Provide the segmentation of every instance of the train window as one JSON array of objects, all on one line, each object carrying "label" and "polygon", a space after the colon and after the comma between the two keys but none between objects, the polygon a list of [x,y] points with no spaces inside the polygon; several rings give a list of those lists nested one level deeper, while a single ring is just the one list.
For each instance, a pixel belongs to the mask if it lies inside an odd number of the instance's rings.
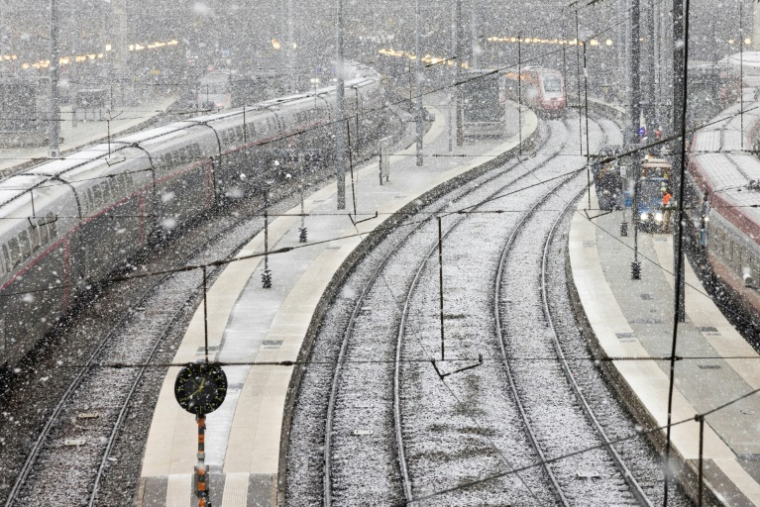
[{"label": "train window", "polygon": [[2,262],[5,272],[10,272],[13,266],[7,245],[2,245]]},{"label": "train window", "polygon": [[244,135],[243,126],[240,126],[236,127],[236,133],[239,141],[243,141],[244,139]]},{"label": "train window", "polygon": [[123,195],[124,191],[123,187],[122,186],[122,181],[120,177],[117,176],[109,179],[110,183],[112,187],[114,195],[119,196]]},{"label": "train window", "polygon": [[46,216],[49,233],[51,239],[57,237],[57,217],[52,214],[53,213],[48,213]]},{"label": "train window", "polygon": [[28,230],[31,241],[32,251],[34,252],[38,250],[41,246],[40,239],[39,230],[38,232],[39,227],[31,226],[28,229]]},{"label": "train window", "polygon": [[191,151],[194,159],[201,159],[202,157],[200,148],[198,144],[195,144],[191,145]]},{"label": "train window", "polygon": [[104,205],[110,204],[113,200],[113,198],[110,186],[108,180],[107,180],[100,184],[102,190]]},{"label": "train window", "polygon": [[25,259],[30,256],[32,251],[31,244],[29,236],[28,231],[22,231],[18,237],[21,250],[22,258]]},{"label": "train window", "polygon": [[93,210],[95,206],[93,194],[91,188],[88,188],[85,194],[86,198],[86,207],[87,211],[89,211]]},{"label": "train window", "polygon": [[101,207],[103,203],[102,198],[102,194],[100,189],[97,185],[93,187],[92,186],[93,202],[93,207],[97,209]]},{"label": "train window", "polygon": [[10,255],[11,265],[13,267],[17,266],[21,260],[20,254],[20,250],[16,237],[10,239],[8,243],[9,251]]},{"label": "train window", "polygon": [[49,239],[48,232],[47,220],[43,219],[38,220],[38,224],[37,228],[39,233],[40,239],[40,245],[46,245]]}]

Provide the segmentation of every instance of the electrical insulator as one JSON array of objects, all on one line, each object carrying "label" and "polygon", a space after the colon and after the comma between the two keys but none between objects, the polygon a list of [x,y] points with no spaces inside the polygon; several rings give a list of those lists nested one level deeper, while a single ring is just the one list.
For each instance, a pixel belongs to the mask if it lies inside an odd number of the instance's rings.
[{"label": "electrical insulator", "polygon": [[631,267],[632,279],[635,280],[639,280],[641,276],[641,263],[639,262],[633,262],[631,263]]},{"label": "electrical insulator", "polygon": [[628,223],[626,222],[622,222],[621,224],[620,231],[620,235],[623,237],[627,237],[628,235]]},{"label": "electrical insulator", "polygon": [[272,279],[271,270],[267,269],[266,268],[262,274],[262,287],[266,289],[271,288],[272,284]]},{"label": "electrical insulator", "polygon": [[302,243],[306,243],[307,241],[307,229],[306,227],[303,227],[299,228],[299,242]]}]

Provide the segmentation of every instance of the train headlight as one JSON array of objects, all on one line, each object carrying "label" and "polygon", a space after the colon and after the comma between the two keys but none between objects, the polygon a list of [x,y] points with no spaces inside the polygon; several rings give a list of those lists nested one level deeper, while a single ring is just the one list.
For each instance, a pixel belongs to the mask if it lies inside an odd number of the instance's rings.
[{"label": "train headlight", "polygon": [[663,214],[659,212],[655,214],[655,220],[658,222],[662,222],[663,218]]},{"label": "train headlight", "polygon": [[649,215],[645,212],[642,212],[640,215],[640,219],[643,221],[647,220],[648,216]]}]

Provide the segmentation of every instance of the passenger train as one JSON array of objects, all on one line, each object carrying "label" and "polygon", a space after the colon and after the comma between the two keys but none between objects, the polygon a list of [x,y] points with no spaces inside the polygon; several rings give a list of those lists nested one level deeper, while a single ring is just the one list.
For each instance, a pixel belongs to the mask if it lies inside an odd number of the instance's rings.
[{"label": "passenger train", "polygon": [[[567,97],[563,75],[560,71],[552,69],[535,67],[525,67],[518,72],[514,69],[504,73],[506,91],[509,97],[516,100],[519,92],[523,104],[528,106],[540,115],[552,117],[560,117],[564,115],[567,105]],[[518,80],[521,84],[518,91]]]},{"label": "passenger train", "polygon": [[[334,130],[336,87],[329,87],[273,100],[242,109],[234,109],[167,125],[117,139],[109,147],[101,144],[44,164],[0,181],[0,367],[15,365],[63,315],[87,286],[106,279],[120,269],[156,235],[166,234],[213,209],[256,192],[262,178],[276,179],[273,162],[282,148],[306,148],[323,153],[321,164],[327,164]],[[356,65],[346,83],[347,114],[353,114],[354,108],[370,107],[381,97],[379,74]]]},{"label": "passenger train", "polygon": [[744,141],[742,150],[740,106],[736,104],[725,110],[706,127],[696,132],[690,146],[688,181],[692,190],[690,199],[685,202],[689,219],[687,229],[694,231],[694,242],[701,245],[701,249],[716,275],[738,295],[747,310],[760,314],[760,298],[756,282],[760,276],[760,161],[755,154],[760,147],[760,102],[755,100],[751,91],[745,89],[744,114]]}]

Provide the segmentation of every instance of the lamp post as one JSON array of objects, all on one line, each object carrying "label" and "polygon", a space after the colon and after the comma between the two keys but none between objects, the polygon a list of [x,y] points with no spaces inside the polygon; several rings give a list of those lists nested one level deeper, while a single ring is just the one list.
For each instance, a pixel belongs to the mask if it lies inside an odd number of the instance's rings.
[{"label": "lamp post", "polygon": [[420,30],[421,17],[420,0],[415,0],[415,24],[416,28],[415,41],[415,63],[416,87],[416,166],[423,166],[423,135],[424,131],[423,118],[422,81],[422,71],[421,62],[422,58],[421,51],[421,35]]},{"label": "lamp post", "polygon": [[337,0],[337,67],[336,65],[337,79],[336,104],[338,116],[338,120],[335,125],[336,147],[336,166],[337,188],[337,209],[341,210],[345,209],[345,154],[346,147],[345,116],[345,94],[344,71],[343,25],[343,0]]},{"label": "lamp post", "polygon": [[59,79],[59,67],[60,61],[58,43],[58,15],[57,0],[51,0],[50,5],[50,52],[51,56],[50,69],[50,87],[51,117],[49,133],[49,157],[59,157],[59,121],[60,111],[58,83]]}]

